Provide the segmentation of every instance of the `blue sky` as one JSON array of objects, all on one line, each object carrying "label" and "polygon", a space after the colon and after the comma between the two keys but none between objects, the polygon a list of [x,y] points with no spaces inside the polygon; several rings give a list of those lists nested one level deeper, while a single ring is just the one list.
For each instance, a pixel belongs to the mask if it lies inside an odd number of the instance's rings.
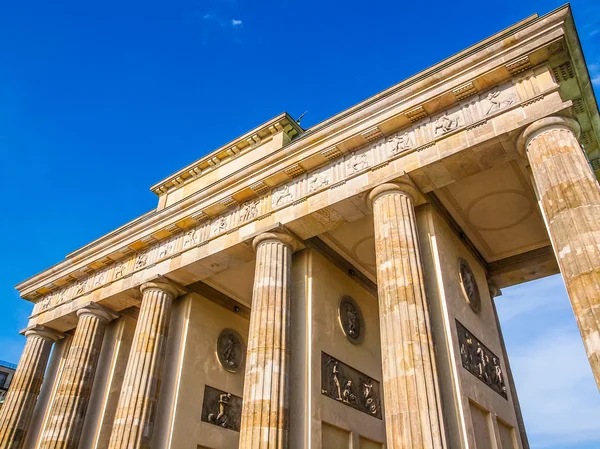
[{"label": "blue sky", "polygon": [[[0,145],[3,192],[0,234],[3,238],[4,262],[0,271],[0,302],[4,316],[0,330],[0,359],[17,362],[25,340],[16,333],[25,326],[31,307],[13,290],[16,283],[61,260],[68,253],[156,206],[156,198],[148,189],[153,183],[284,110],[296,117],[308,109],[303,126],[313,125],[535,12],[545,13],[561,5],[560,1],[541,0],[490,2],[432,0],[427,2],[370,1],[249,2],[244,0],[91,2],[4,1],[0,11]],[[534,448],[600,448],[600,403],[560,278],[556,277],[506,290],[498,305]],[[597,87],[600,83],[600,6],[596,0],[575,0],[572,4],[586,58]]]}]

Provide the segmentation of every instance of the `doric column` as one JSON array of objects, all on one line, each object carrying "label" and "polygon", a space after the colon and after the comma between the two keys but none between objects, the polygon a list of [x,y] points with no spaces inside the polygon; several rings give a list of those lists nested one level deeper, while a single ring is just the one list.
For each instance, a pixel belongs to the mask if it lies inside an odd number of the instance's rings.
[{"label": "doric column", "polygon": [[518,139],[518,149],[529,161],[536,189],[556,255],[597,384],[600,389],[600,189],[586,157],[576,137],[580,130],[578,123],[573,119],[561,117],[548,117],[537,121],[527,127]]},{"label": "doric column", "polygon": [[113,312],[92,302],[77,311],[78,323],[75,332],[66,360],[57,390],[51,406],[47,421],[41,437],[40,449],[76,449],[78,445],[92,388],[99,356],[107,323],[118,316]]},{"label": "doric column", "polygon": [[33,326],[22,331],[26,337],[26,344],[10,386],[4,404],[0,410],[0,449],[20,449],[24,442],[40,390],[52,345],[60,337],[58,333],[42,326]]},{"label": "doric column", "polygon": [[277,233],[264,233],[254,239],[253,244],[256,251],[256,263],[246,364],[240,443],[240,449],[288,449],[289,423],[290,312],[290,291],[291,261],[296,242],[288,235]]},{"label": "doric column", "polygon": [[150,447],[157,401],[159,394],[173,299],[179,294],[178,289],[166,281],[159,280],[145,283],[141,286],[142,302],[120,395],[109,445],[109,449],[145,449]]},{"label": "doric column", "polygon": [[419,192],[409,183],[385,184],[377,187],[368,195],[373,206],[381,340],[387,443],[388,449],[439,449],[443,447],[443,440],[437,377],[428,306],[424,286],[422,265],[415,219],[414,201]]}]

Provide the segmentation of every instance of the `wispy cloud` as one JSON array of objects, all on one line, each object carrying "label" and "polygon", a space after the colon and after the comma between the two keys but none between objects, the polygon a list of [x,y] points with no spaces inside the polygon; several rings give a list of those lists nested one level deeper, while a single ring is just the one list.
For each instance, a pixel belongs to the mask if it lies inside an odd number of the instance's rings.
[{"label": "wispy cloud", "polygon": [[583,449],[600,447],[600,402],[595,383],[575,321],[569,300],[560,275],[504,289],[503,296],[497,298],[497,306],[529,438],[532,447],[543,449]]},{"label": "wispy cloud", "polygon": [[233,27],[238,27],[242,25],[243,21],[241,20],[236,19],[232,19],[232,21],[231,22]]},{"label": "wispy cloud", "polygon": [[591,77],[591,81],[594,86],[600,87],[600,64],[591,64],[588,66],[590,73]]}]

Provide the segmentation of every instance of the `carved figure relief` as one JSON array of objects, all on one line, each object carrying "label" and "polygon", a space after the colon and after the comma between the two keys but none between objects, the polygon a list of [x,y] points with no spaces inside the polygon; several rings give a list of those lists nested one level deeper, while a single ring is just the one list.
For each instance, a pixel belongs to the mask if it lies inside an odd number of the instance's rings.
[{"label": "carved figure relief", "polygon": [[436,136],[445,134],[455,129],[457,129],[460,125],[460,117],[449,115],[447,111],[434,122],[434,135]]},{"label": "carved figure relief", "polygon": [[149,251],[145,251],[138,253],[135,263],[135,268],[133,269],[137,269],[145,267],[147,265],[149,257]]},{"label": "carved figure relief", "polygon": [[364,317],[358,305],[353,298],[344,295],[340,300],[338,307],[338,319],[343,332],[351,343],[356,344],[361,343],[364,338]]},{"label": "carved figure relief", "polygon": [[459,258],[459,266],[458,268],[461,287],[466,300],[474,313],[479,313],[481,309],[481,298],[474,273],[466,260],[462,258]]},{"label": "carved figure relief", "polygon": [[321,391],[323,395],[340,402],[362,412],[382,420],[379,382],[323,352],[322,351],[321,376]]},{"label": "carved figure relief", "polygon": [[504,374],[498,357],[468,331],[460,322],[456,321],[462,366],[507,400],[507,390],[505,384]]},{"label": "carved figure relief", "polygon": [[75,296],[83,294],[86,288],[87,280],[88,279],[81,281],[80,280],[77,284],[75,290]]},{"label": "carved figure relief", "polygon": [[368,154],[365,152],[358,154],[353,152],[350,157],[346,162],[347,174],[353,174],[365,169],[369,167]]},{"label": "carved figure relief", "polygon": [[249,201],[243,204],[240,210],[240,222],[245,222],[254,219],[258,215],[259,205],[261,203],[258,200],[254,201]]},{"label": "carved figure relief", "polygon": [[310,193],[324,187],[328,186],[330,183],[330,174],[329,170],[321,170],[311,175],[308,182],[309,186],[308,189]]},{"label": "carved figure relief", "polygon": [[45,310],[49,308],[51,304],[51,295],[49,295],[45,297],[39,302],[39,310],[41,311]]},{"label": "carved figure relief", "polygon": [[94,282],[93,287],[94,288],[98,287],[104,284],[106,280],[107,270],[104,270],[96,275]]},{"label": "carved figure relief", "polygon": [[413,140],[409,132],[406,132],[402,134],[396,134],[389,137],[387,141],[390,155],[396,155],[405,150],[411,149],[414,145]]},{"label": "carved figure relief", "polygon": [[220,363],[225,369],[231,372],[238,372],[243,366],[245,351],[243,340],[239,333],[232,329],[225,329],[220,334],[217,341],[217,355]]},{"label": "carved figure relief", "polygon": [[233,430],[239,432],[241,420],[242,398],[221,390],[205,385],[204,396],[201,417],[202,421],[227,429]]},{"label": "carved figure relief", "polygon": [[278,189],[273,192],[273,207],[281,206],[289,203],[294,200],[294,195],[290,189],[289,185],[285,185]]},{"label": "carved figure relief", "polygon": [[515,99],[509,92],[497,89],[495,89],[488,93],[488,94],[485,98],[484,105],[485,103],[485,115],[488,115],[511,105],[515,102]]},{"label": "carved figure relief", "polygon": [[158,258],[161,259],[168,256],[173,253],[174,246],[174,242],[171,240],[161,244],[159,248]]},{"label": "carved figure relief", "polygon": [[212,223],[211,234],[213,236],[221,233],[226,231],[228,226],[227,215],[225,215],[218,218]]},{"label": "carved figure relief", "polygon": [[197,232],[196,228],[195,228],[185,232],[183,239],[183,246],[182,244],[183,249],[186,249],[191,247],[195,245],[196,243],[196,232]]},{"label": "carved figure relief", "polygon": [[114,275],[113,277],[115,280],[121,278],[126,274],[127,266],[127,261],[123,261],[125,262],[120,263],[115,266]]}]

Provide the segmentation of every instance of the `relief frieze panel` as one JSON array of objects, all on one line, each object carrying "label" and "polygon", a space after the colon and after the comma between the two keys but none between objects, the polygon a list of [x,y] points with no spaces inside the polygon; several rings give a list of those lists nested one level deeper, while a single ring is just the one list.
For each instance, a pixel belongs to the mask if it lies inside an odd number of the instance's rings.
[{"label": "relief frieze panel", "polygon": [[497,356],[482,343],[456,319],[456,325],[461,358],[463,368],[464,368],[497,393],[507,400],[507,391],[504,376],[499,357]]},{"label": "relief frieze panel", "polygon": [[240,431],[242,407],[242,398],[221,390],[205,385],[201,416],[201,421],[215,425],[220,427],[238,432]]},{"label": "relief frieze panel", "polygon": [[322,395],[326,396],[352,408],[379,419],[382,419],[380,383],[369,376],[342,362],[322,351],[321,356],[321,389]]},{"label": "relief frieze panel", "polygon": [[[98,271],[78,280],[62,298],[61,303],[81,296],[96,288],[100,288],[135,272],[144,269],[161,260],[169,258],[207,242],[278,209],[290,206],[307,197],[328,189],[332,189],[350,179],[378,165],[425,147],[434,145],[436,141],[479,121],[487,119],[510,108],[518,106],[522,100],[515,85],[510,83],[486,92],[471,96],[456,107],[437,116],[431,117],[424,116],[413,122],[410,126],[390,135],[381,137],[362,148],[346,154],[340,152],[340,158],[332,160],[327,164],[268,191],[261,191],[262,196],[247,201],[217,217],[211,218],[201,213],[196,214],[208,219],[169,238],[155,243],[116,262],[98,277]],[[41,297],[34,307],[34,315],[60,303],[55,299],[47,299],[54,293],[50,292]]]}]

